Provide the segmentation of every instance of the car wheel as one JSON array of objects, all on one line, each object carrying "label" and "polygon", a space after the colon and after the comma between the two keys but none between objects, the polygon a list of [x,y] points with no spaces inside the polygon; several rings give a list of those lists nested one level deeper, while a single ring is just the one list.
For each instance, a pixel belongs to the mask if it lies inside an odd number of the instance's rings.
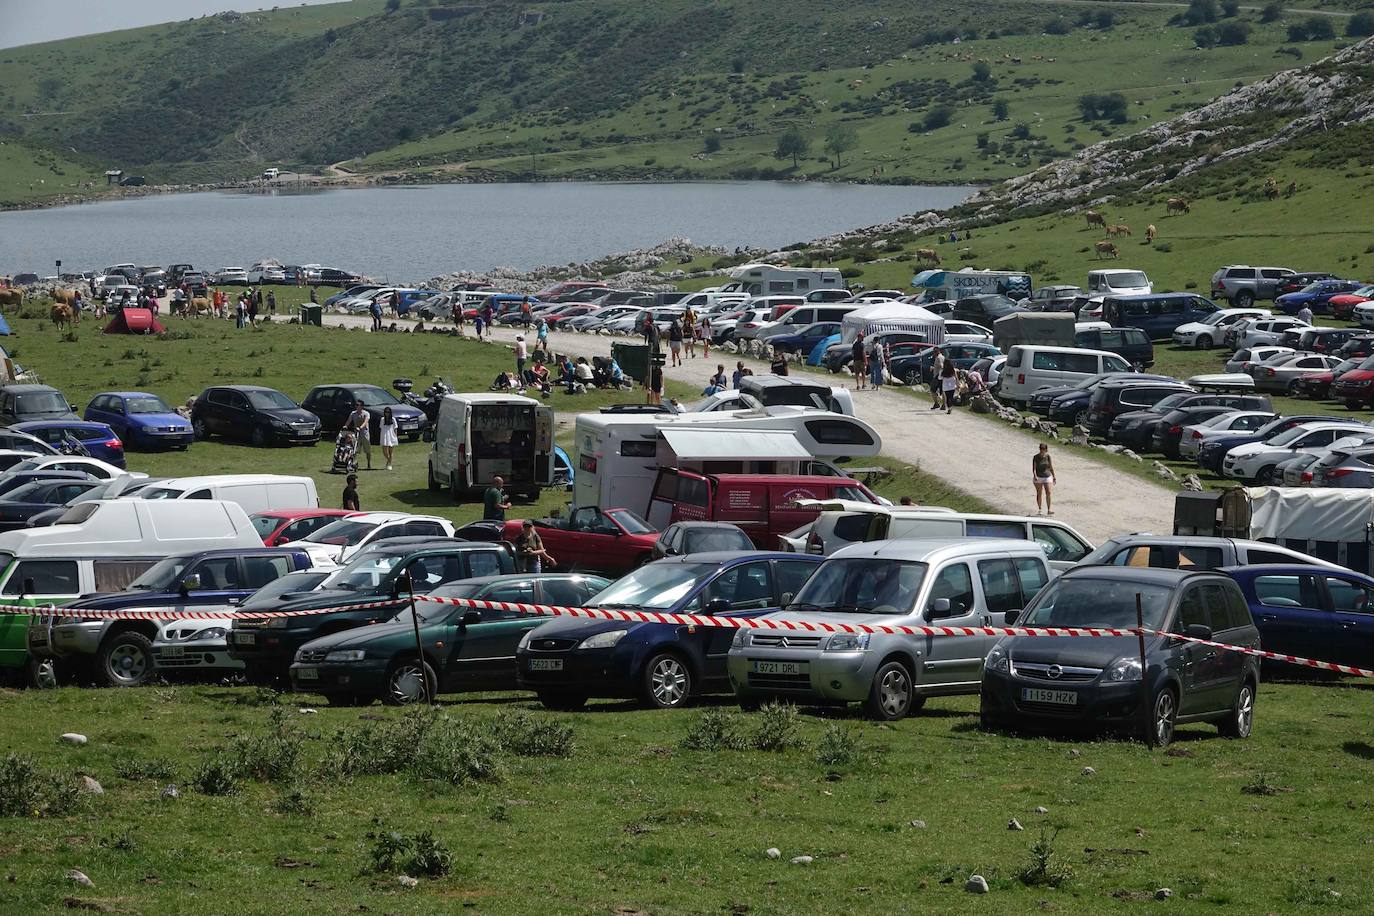
[{"label": "car wheel", "polygon": [[1177,714],[1177,699],[1173,688],[1164,688],[1156,695],[1152,708],[1149,732],[1145,739],[1151,746],[1160,748],[1167,747],[1173,736]]},{"label": "car wheel", "polygon": [[208,440],[211,435],[203,419],[198,419],[192,420],[193,434],[195,439],[201,441]]},{"label": "car wheel", "polygon": [[29,662],[27,668],[27,678],[29,686],[36,689],[53,689],[59,686],[59,680],[56,659],[49,657],[32,657]]},{"label": "car wheel", "polygon": [[139,687],[150,679],[154,670],[153,656],[150,639],[138,632],[125,630],[114,634],[106,639],[99,649],[98,664],[105,685],[112,687]]},{"label": "car wheel", "polygon": [[874,677],[864,708],[870,717],[884,721],[894,721],[904,718],[912,709],[914,698],[914,689],[911,675],[905,665],[896,661],[890,661],[881,666]]},{"label": "car wheel", "polygon": [[1281,480],[1277,478],[1275,466],[1268,466],[1261,469],[1257,474],[1255,479],[1258,484],[1263,485],[1276,486],[1280,484]]},{"label": "car wheel", "polygon": [[403,706],[423,702],[426,698],[426,684],[428,688],[428,698],[432,701],[437,693],[437,683],[433,669],[428,663],[421,663],[415,659],[403,659],[393,665],[387,676],[387,689],[382,701],[389,706]]},{"label": "car wheel", "polygon": [[1209,350],[1214,345],[1211,337],[1207,335],[1199,335],[1195,342],[1196,349]]},{"label": "car wheel", "polygon": [[428,465],[427,478],[428,476],[428,487],[430,491],[437,492],[441,490],[442,486],[441,482],[435,479],[433,471],[432,465]]},{"label": "car wheel", "polygon": [[252,445],[256,447],[265,447],[268,443],[268,439],[265,430],[260,426],[255,426],[252,430],[250,438]]},{"label": "car wheel", "polygon": [[1286,393],[1289,397],[1300,397],[1302,393],[1298,379],[1294,379],[1289,382],[1287,386]]},{"label": "car wheel", "polygon": [[1085,407],[1077,412],[1074,417],[1074,426],[1076,427],[1083,426],[1085,429],[1089,414],[1089,410]]},{"label": "car wheel", "polygon": [[692,674],[686,663],[680,656],[669,653],[661,653],[652,657],[644,669],[641,688],[641,698],[646,705],[662,709],[680,708],[688,702],[692,689]]},{"label": "car wheel", "polygon": [[1246,290],[1242,290],[1237,293],[1233,301],[1236,308],[1248,308],[1252,306],[1254,302],[1254,296],[1253,292]]},{"label": "car wheel", "polygon": [[573,693],[556,693],[552,691],[537,691],[537,697],[540,703],[547,709],[557,711],[575,711],[585,707],[588,697],[584,695]]},{"label": "car wheel", "polygon": [[1218,723],[1218,730],[1222,736],[1235,739],[1244,739],[1249,737],[1252,731],[1255,699],[1256,695],[1253,683],[1247,679],[1238,692],[1232,711],[1226,719]]}]

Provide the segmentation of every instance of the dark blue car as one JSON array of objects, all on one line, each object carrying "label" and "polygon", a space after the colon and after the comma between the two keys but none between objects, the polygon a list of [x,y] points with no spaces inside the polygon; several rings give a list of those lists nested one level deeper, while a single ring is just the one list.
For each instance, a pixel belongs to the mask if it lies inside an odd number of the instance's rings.
[{"label": "dark blue car", "polygon": [[1252,432],[1239,432],[1233,435],[1223,436],[1206,440],[1199,451],[1196,460],[1199,466],[1217,475],[1221,474],[1223,462],[1228,451],[1240,445],[1257,442],[1265,442],[1294,426],[1309,422],[1322,421],[1338,421],[1337,417],[1317,415],[1280,416]]},{"label": "dark blue car", "polygon": [[1240,586],[1261,636],[1261,645],[1266,650],[1359,667],[1374,668],[1374,578],[1357,572],[1300,565],[1257,565],[1224,569]]},{"label": "dark blue car", "polygon": [[1315,281],[1299,291],[1279,295],[1275,301],[1278,308],[1285,314],[1296,315],[1305,305],[1315,314],[1324,314],[1330,311],[1329,300],[1334,296],[1354,291],[1368,284],[1354,280],[1329,279]]},{"label": "dark blue car", "polygon": [[820,341],[839,333],[840,329],[840,322],[820,322],[806,326],[796,333],[781,334],[768,338],[767,342],[776,350],[780,349],[787,352],[804,352],[809,355]]},{"label": "dark blue car", "polygon": [[138,448],[150,450],[169,448],[186,449],[194,441],[194,434],[190,421],[180,415],[157,395],[145,392],[102,392],[91,399],[84,412],[84,419],[108,425],[122,438],[126,448]]},{"label": "dark blue car", "polygon": [[[592,697],[632,698],[651,708],[680,708],[696,694],[730,692],[726,662],[734,630],[606,620],[555,619],[527,633],[516,650],[519,686],[534,691],[545,706],[556,709],[576,709]],[[754,616],[778,610],[794,596],[824,559],[819,556],[781,552],[727,551],[671,557],[642,566],[612,584],[592,600],[591,607],[728,616]]]},{"label": "dark blue car", "polygon": [[36,437],[60,451],[64,443],[74,439],[88,452],[90,456],[120,468],[126,467],[123,442],[111,427],[101,422],[74,420],[39,420],[12,424],[10,428]]}]

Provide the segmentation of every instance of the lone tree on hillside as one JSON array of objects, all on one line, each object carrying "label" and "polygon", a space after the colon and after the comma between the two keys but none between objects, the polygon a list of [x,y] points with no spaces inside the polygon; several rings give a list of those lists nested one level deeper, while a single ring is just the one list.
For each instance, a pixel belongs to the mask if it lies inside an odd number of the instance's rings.
[{"label": "lone tree on hillside", "polygon": [[1127,99],[1120,93],[1109,93],[1103,94],[1089,93],[1081,96],[1078,103],[1084,121],[1106,120],[1119,124],[1127,122]]},{"label": "lone tree on hillside", "polygon": [[1364,11],[1355,14],[1348,20],[1346,33],[1347,37],[1356,38],[1367,37],[1374,34],[1374,12]]},{"label": "lone tree on hillside", "polygon": [[843,153],[857,146],[857,133],[851,126],[836,123],[827,130],[825,138],[825,149],[833,158],[835,170],[840,167]]},{"label": "lone tree on hillside", "polygon": [[797,127],[786,129],[779,137],[774,152],[775,158],[780,159],[792,158],[794,169],[799,167],[799,159],[808,153],[810,146],[810,141]]},{"label": "lone tree on hillside", "polygon": [[988,82],[991,78],[992,71],[990,65],[984,61],[976,61],[972,67],[972,77],[975,82],[984,83]]},{"label": "lone tree on hillside", "polygon": [[401,7],[401,0],[387,0],[385,7],[386,12],[389,13],[396,12]]},{"label": "lone tree on hillside", "polygon": [[999,121],[1006,121],[1009,117],[1009,105],[1007,101],[1003,99],[997,99],[993,102],[992,109],[994,120]]}]

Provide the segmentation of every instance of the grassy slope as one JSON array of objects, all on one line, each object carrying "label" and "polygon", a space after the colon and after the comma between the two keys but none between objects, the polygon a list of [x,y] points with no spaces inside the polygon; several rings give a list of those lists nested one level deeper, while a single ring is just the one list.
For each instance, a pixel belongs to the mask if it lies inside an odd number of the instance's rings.
[{"label": "grassy slope", "polygon": [[[408,5],[396,14],[382,14],[380,0],[254,13],[232,23],[217,17],[0,51],[0,120],[37,143],[71,145],[95,163],[137,168],[155,182],[244,178],[268,163],[307,169],[364,154],[364,169],[436,171],[439,178],[463,168],[499,177],[570,176],[748,177],[786,175],[887,180],[985,181],[1008,177],[1101,137],[1072,119],[1079,94],[1111,88],[1127,93],[1135,123],[1155,121],[1292,62],[1274,52],[1283,39],[1282,25],[1257,25],[1249,46],[1193,51],[1190,29],[1165,26],[1174,10],[1116,4],[1057,6],[1033,0],[983,0],[974,8],[939,0],[913,5],[881,0],[839,7],[819,0],[793,2],[783,18],[765,0],[736,0],[704,7],[686,0],[642,4],[621,0],[575,0],[546,4],[471,3],[476,13],[434,22],[428,8]],[[812,139],[811,153],[796,170],[771,156],[779,132],[797,125]],[[1103,8],[1117,17],[1113,29],[1076,28],[1063,37],[1039,34],[1044,23],[1062,13],[1072,21]],[[826,128],[838,121],[856,129],[858,143],[834,169],[821,146]],[[952,125],[924,135],[907,131],[937,101],[956,106]],[[971,29],[980,39],[916,47],[931,28]],[[972,83],[972,62],[990,61],[992,83]],[[1024,121],[1041,141],[1012,143],[1008,134]],[[515,27],[520,10],[547,12],[539,26]],[[0,182],[0,200],[27,199],[33,192]],[[992,121],[993,99],[1009,103],[1009,119]],[[703,137],[720,137],[722,150],[705,158]],[[547,151],[532,162],[526,151],[533,138]],[[992,145],[983,157],[975,139],[986,132]],[[1009,24],[1020,35],[986,38]],[[1117,136],[1132,128],[1122,125],[1101,128]],[[1330,44],[1305,45],[1309,58]],[[129,123],[160,126],[154,130],[129,130]]]}]

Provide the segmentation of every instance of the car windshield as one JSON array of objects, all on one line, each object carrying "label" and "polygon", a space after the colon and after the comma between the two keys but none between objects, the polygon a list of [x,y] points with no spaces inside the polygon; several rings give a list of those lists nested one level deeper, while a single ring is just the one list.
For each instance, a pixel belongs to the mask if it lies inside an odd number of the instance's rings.
[{"label": "car windshield", "polygon": [[351,389],[350,393],[355,401],[360,401],[366,406],[391,406],[399,404],[398,400],[388,392],[383,389],[375,387]]},{"label": "car windshield", "polygon": [[1193,392],[1184,392],[1168,396],[1156,404],[1154,410],[1161,413],[1171,410],[1193,394]]},{"label": "car windshield", "polygon": [[175,411],[160,398],[155,396],[142,396],[125,398],[126,409],[129,415],[152,414],[171,414]]},{"label": "car windshield", "polygon": [[1323,291],[1326,287],[1326,281],[1315,281],[1302,288],[1299,292],[1308,293],[1314,293]]},{"label": "car windshield", "polygon": [[802,610],[839,613],[905,614],[912,611],[928,569],[928,563],[864,557],[860,558],[833,558],[824,563],[806,584],[789,607]]},{"label": "car windshield", "polygon": [[158,562],[132,581],[127,588],[131,590],[170,591],[175,590],[181,581],[183,572],[190,563],[190,558],[185,556],[167,558]]},{"label": "car windshield", "polygon": [[405,553],[378,553],[367,551],[352,562],[332,575],[325,583],[326,587],[357,591],[371,590],[379,587],[390,580],[394,569],[407,557]]},{"label": "car windshield", "polygon": [[342,546],[355,546],[377,527],[379,523],[347,519],[341,519],[322,526],[302,539],[306,542]]},{"label": "car windshield", "polygon": [[1303,425],[1298,425],[1288,429],[1269,440],[1269,444],[1276,446],[1283,446],[1290,443],[1311,431]]},{"label": "car windshield", "polygon": [[591,606],[637,608],[661,610],[670,608],[690,593],[697,583],[717,570],[717,564],[668,562],[643,566],[620,579],[595,596]]},{"label": "car windshield", "polygon": [[1149,285],[1148,279],[1144,273],[1137,271],[1124,271],[1106,275],[1105,280],[1106,284],[1113,289],[1145,287]]},{"label": "car windshield", "polygon": [[656,530],[634,512],[627,509],[613,509],[605,512],[604,514],[618,523],[630,535],[654,533]]},{"label": "car windshield", "polygon": [[328,577],[329,573],[311,570],[282,576],[268,583],[250,596],[240,605],[240,609],[280,603],[283,595],[310,591],[317,587]]},{"label": "car windshield", "polygon": [[40,502],[44,500],[34,498],[46,488],[46,482],[34,481],[15,488],[5,493],[2,498],[7,501],[24,502]]},{"label": "car windshield", "polygon": [[181,496],[184,490],[172,488],[160,487],[148,487],[138,494],[140,499],[151,500],[176,499]]},{"label": "car windshield", "polygon": [[1037,627],[1101,627],[1124,628],[1137,626],[1136,600],[1139,595],[1145,627],[1152,629],[1161,629],[1169,609],[1172,589],[1164,586],[1104,577],[1058,578],[1040,592],[1017,625]]},{"label": "car windshield", "polygon": [[68,404],[61,395],[56,392],[35,392],[18,395],[16,399],[16,413],[21,414],[47,412],[65,412],[70,409]]},{"label": "car windshield", "polygon": [[289,398],[280,392],[273,390],[256,390],[246,392],[249,401],[252,406],[259,409],[289,409],[298,406]]}]

